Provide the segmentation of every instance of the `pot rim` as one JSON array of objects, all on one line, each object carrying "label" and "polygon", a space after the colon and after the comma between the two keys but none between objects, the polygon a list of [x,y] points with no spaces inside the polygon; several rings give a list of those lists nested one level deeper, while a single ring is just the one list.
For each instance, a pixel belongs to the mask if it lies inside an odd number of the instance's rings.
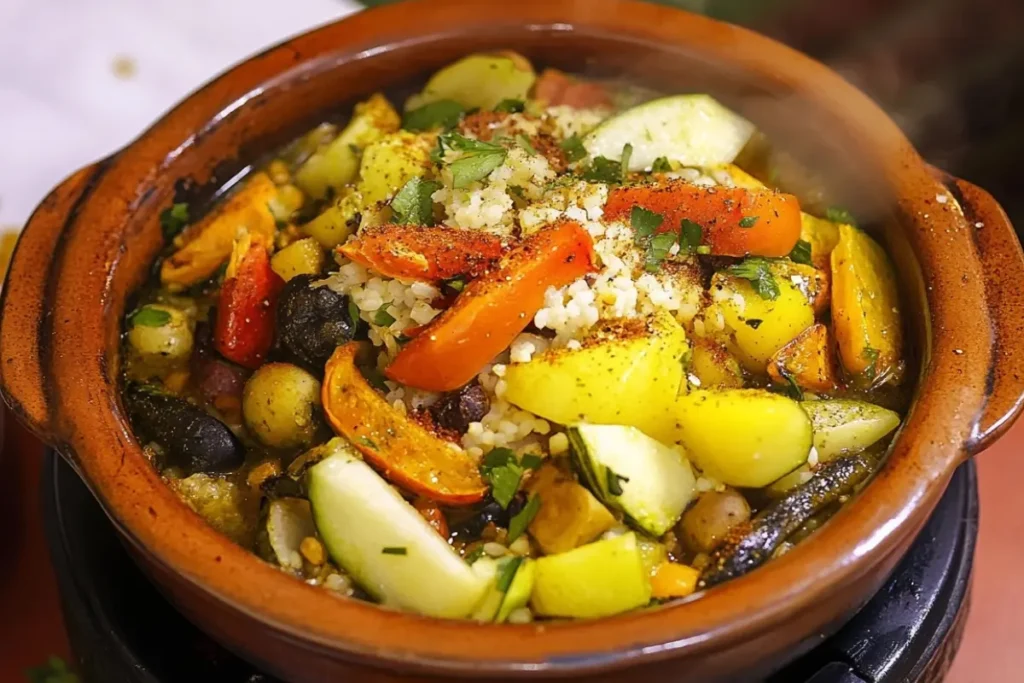
[{"label": "pot rim", "polygon": [[[866,97],[825,66],[766,37],[701,16],[652,4],[618,0],[530,0],[503,8],[506,24],[528,31],[615,33],[640,41],[677,44],[745,70],[771,60],[771,78],[827,112],[875,156],[897,198],[897,210],[921,266],[931,332],[922,349],[922,372],[915,400],[885,464],[872,483],[816,534],[816,538],[756,571],[693,598],[648,610],[592,621],[522,625],[486,625],[421,617],[354,600],[335,599],[282,573],[214,531],[173,494],[146,461],[125,420],[118,394],[107,387],[117,373],[102,351],[120,332],[108,326],[106,340],[89,339],[75,327],[75,294],[55,287],[59,274],[95,267],[94,255],[75,248],[87,238],[55,228],[56,252],[38,297],[45,305],[34,312],[32,334],[14,330],[26,317],[5,315],[27,283],[4,287],[0,331],[4,399],[75,464],[121,532],[149,558],[212,597],[289,637],[371,663],[436,673],[509,674],[541,671],[583,673],[669,657],[683,649],[694,655],[721,649],[778,625],[864,575],[915,532],[939,498],[953,469],[961,460],[987,396],[994,344],[982,263],[968,223],[953,205],[931,205],[932,218],[924,217],[920,208],[945,190],[891,120]],[[118,178],[158,179],[163,165],[276,81],[304,69],[328,68],[396,47],[480,28],[463,0],[412,0],[362,12],[285,42],[247,60],[195,92],[117,155],[77,174],[47,199],[29,224],[59,206],[66,220],[112,226],[111,211],[121,216],[151,199],[148,194],[134,203],[103,199]],[[107,271],[85,274],[104,295],[104,314],[120,323],[122,304],[108,301],[119,255],[118,244],[108,244],[103,256]],[[27,375],[40,378],[39,402],[26,401],[7,365],[20,356]],[[62,321],[42,310],[52,304],[70,317]],[[182,142],[179,130],[196,131]],[[33,342],[38,366],[29,359]],[[83,386],[81,393],[62,389]]]}]

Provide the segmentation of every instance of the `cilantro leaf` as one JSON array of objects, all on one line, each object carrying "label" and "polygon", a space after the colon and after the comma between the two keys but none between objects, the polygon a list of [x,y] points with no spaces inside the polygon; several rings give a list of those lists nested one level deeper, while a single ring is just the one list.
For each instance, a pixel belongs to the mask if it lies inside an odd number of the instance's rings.
[{"label": "cilantro leaf", "polygon": [[630,143],[626,143],[623,148],[621,156],[620,166],[621,168],[621,178],[624,179],[628,177],[629,169],[629,164],[633,151],[633,147]]},{"label": "cilantro leaf", "polygon": [[439,140],[443,140],[445,146],[450,149],[470,153],[490,153],[506,152],[505,148],[498,144],[468,138],[456,132],[450,132],[439,136]]},{"label": "cilantro leaf", "polygon": [[799,239],[787,257],[795,263],[807,265],[812,265],[812,249],[810,241]]},{"label": "cilantro leaf", "polygon": [[491,497],[505,510],[518,492],[524,471],[524,467],[517,459],[514,452],[507,448],[494,448],[483,459],[480,466],[481,476],[491,484]]},{"label": "cilantro leaf", "polygon": [[497,447],[488,452],[483,458],[480,465],[480,471],[483,476],[488,476],[490,471],[498,467],[503,467],[515,462],[515,453],[511,449],[502,447]]},{"label": "cilantro leaf", "polygon": [[416,132],[432,130],[438,128],[448,129],[454,127],[465,112],[464,107],[456,101],[446,99],[429,103],[405,113],[402,122],[402,128],[406,130]]},{"label": "cilantro leaf", "polygon": [[189,211],[189,205],[186,203],[176,203],[161,212],[159,218],[162,232],[164,236],[165,240],[169,241],[179,234],[189,222],[190,218]]},{"label": "cilantro leaf", "polygon": [[466,285],[466,281],[464,276],[457,276],[448,280],[442,281],[441,286],[443,291],[445,290],[449,290],[453,292],[457,295],[463,291]]},{"label": "cilantro leaf", "polygon": [[679,241],[680,245],[682,251],[693,252],[699,248],[703,239],[703,227],[692,220],[684,218],[681,222]]},{"label": "cilantro leaf", "polygon": [[445,145],[451,149],[464,152],[463,156],[448,165],[453,177],[453,184],[456,189],[464,189],[473,183],[484,179],[493,171],[504,163],[508,152],[505,148],[500,145],[470,139],[454,132],[439,136],[439,148],[444,149]]},{"label": "cilantro leaf", "polygon": [[664,221],[664,216],[639,206],[634,206],[631,211],[630,218],[630,224],[635,233],[634,238],[636,244],[641,244],[644,239],[651,237]]},{"label": "cilantro leaf", "polygon": [[507,592],[517,571],[524,560],[525,559],[520,556],[503,559],[498,567],[496,583],[496,587],[499,592],[503,593]]},{"label": "cilantro leaf", "polygon": [[130,324],[134,327],[162,327],[171,321],[172,316],[168,311],[148,306],[144,306],[130,315]]},{"label": "cilantro leaf", "polygon": [[539,510],[541,505],[540,495],[534,494],[528,501],[521,511],[511,518],[508,531],[508,542],[510,543],[516,540],[527,528]]},{"label": "cilantro leaf", "polygon": [[744,216],[739,222],[739,226],[742,228],[750,228],[754,226],[759,220],[759,216],[753,215],[751,216]]},{"label": "cilantro leaf", "polygon": [[593,159],[590,165],[583,171],[582,175],[583,179],[591,182],[595,182],[611,184],[622,184],[622,163],[600,156]]},{"label": "cilantro leaf", "polygon": [[563,140],[559,146],[565,152],[567,160],[571,163],[578,161],[586,157],[588,153],[581,139],[578,135],[573,135]]},{"label": "cilantro leaf", "polygon": [[382,327],[388,327],[396,321],[396,318],[390,314],[387,309],[391,304],[384,304],[375,312],[374,319],[375,324]]},{"label": "cilantro leaf", "polygon": [[856,220],[850,211],[842,207],[833,206],[826,209],[826,218],[830,221],[836,223],[847,224],[855,227],[858,225]]},{"label": "cilantro leaf", "polygon": [[750,281],[754,289],[762,299],[771,300],[777,299],[780,294],[779,287],[766,259],[755,257],[751,257],[738,264],[729,267],[725,270],[730,275]]},{"label": "cilantro leaf", "polygon": [[645,270],[652,273],[658,270],[662,262],[668,255],[677,238],[677,234],[669,232],[670,233],[660,233],[651,238],[647,246],[647,250],[645,256]]},{"label": "cilantro leaf", "polygon": [[410,179],[395,195],[390,204],[394,217],[394,222],[400,224],[434,225],[432,194],[442,187],[441,182],[425,180],[417,176]]},{"label": "cilantro leaf", "polygon": [[665,157],[659,157],[655,159],[652,165],[652,173],[671,172],[672,168],[667,158]]},{"label": "cilantro leaf", "polygon": [[517,99],[506,98],[499,102],[494,109],[495,112],[511,113],[522,113],[525,109],[525,102],[521,100]]},{"label": "cilantro leaf", "polygon": [[522,134],[517,134],[515,138],[516,142],[528,152],[532,156],[537,156],[537,151],[532,144],[529,138]]},{"label": "cilantro leaf", "polygon": [[520,463],[524,469],[533,470],[538,470],[544,460],[539,455],[527,453],[522,456]]}]

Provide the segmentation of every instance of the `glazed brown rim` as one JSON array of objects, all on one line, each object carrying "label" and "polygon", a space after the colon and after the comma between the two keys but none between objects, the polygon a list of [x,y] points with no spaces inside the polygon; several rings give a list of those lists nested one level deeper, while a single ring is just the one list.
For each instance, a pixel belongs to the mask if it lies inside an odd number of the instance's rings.
[{"label": "glazed brown rim", "polygon": [[[774,80],[816,105],[867,146],[902,202],[897,209],[921,265],[933,331],[923,349],[923,378],[910,416],[889,460],[872,485],[810,542],[752,574],[715,589],[707,598],[598,621],[526,626],[487,626],[422,618],[351,600],[327,599],[322,591],[294,581],[212,531],[162,484],[129,432],[116,391],[116,366],[107,355],[116,344],[123,303],[109,297],[122,245],[111,238],[124,216],[147,202],[168,200],[170,183],[158,176],[161,168],[195,140],[180,138],[180,130],[203,131],[244,108],[247,100],[287,70],[321,68],[424,36],[471,30],[474,4],[452,0],[416,0],[363,13],[292,40],[248,61],[199,91],[112,159],[79,172],[49,196],[32,220],[16,253],[4,294],[0,341],[4,397],[14,410],[74,462],[124,534],[169,570],[184,577],[211,596],[295,638],[374,662],[437,672],[458,670],[479,675],[547,670],[581,672],[624,665],[635,658],[662,658],[683,647],[696,653],[740,641],[827,597],[830,586],[852,583],[917,529],[906,521],[918,507],[932,508],[969,443],[973,450],[988,442],[1020,410],[1020,388],[990,373],[995,345],[981,258],[1003,255],[1010,272],[1024,273],[1019,246],[1006,257],[1005,245],[977,246],[972,226],[951,208],[934,206],[932,218],[924,219],[916,210],[944,190],[892,122],[870,101],[827,68],[767,38],[705,18],[654,5],[610,0],[537,0],[503,8],[507,22],[533,30],[611,33],[663,44],[680,43],[748,71],[771,59]],[[58,274],[69,278],[84,291],[103,291],[107,321],[97,339],[97,324],[77,301],[79,287],[57,286]],[[988,397],[1002,388],[1009,398],[999,413],[980,415]],[[147,186],[153,192],[126,199],[118,188]],[[990,196],[975,196],[986,215],[995,215]],[[40,264],[50,265],[46,281],[33,271]],[[1009,314],[999,314],[994,323],[1014,322]]]}]

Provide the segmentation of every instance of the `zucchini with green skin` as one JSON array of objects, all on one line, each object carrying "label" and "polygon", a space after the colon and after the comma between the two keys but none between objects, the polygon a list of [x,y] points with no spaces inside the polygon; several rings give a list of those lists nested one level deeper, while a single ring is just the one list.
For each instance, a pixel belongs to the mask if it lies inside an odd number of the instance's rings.
[{"label": "zucchini with green skin", "polygon": [[471,617],[477,621],[503,623],[511,612],[527,604],[532,590],[535,568],[532,560],[519,556],[508,556],[499,560],[483,557],[473,563],[473,570],[490,578],[490,586],[485,596]]},{"label": "zucchini with green skin", "polygon": [[596,495],[608,505],[625,513],[634,524],[655,537],[660,537],[676,523],[695,494],[695,478],[687,460],[678,450],[668,447],[645,435],[634,427],[580,424],[569,429],[567,433],[577,465],[584,473]]},{"label": "zucchini with green skin", "polygon": [[751,523],[745,535],[731,538],[713,553],[701,576],[700,586],[711,587],[747,573],[768,561],[781,544],[811,518],[844,496],[852,493],[860,483],[866,480],[873,471],[873,461],[865,456],[846,456],[831,461],[820,468],[815,477],[763,510]]}]

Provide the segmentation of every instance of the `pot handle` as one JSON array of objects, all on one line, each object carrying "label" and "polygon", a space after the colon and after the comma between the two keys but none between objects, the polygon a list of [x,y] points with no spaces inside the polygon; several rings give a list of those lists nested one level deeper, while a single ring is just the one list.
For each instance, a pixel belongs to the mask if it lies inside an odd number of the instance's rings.
[{"label": "pot handle", "polygon": [[994,350],[989,373],[987,399],[966,446],[967,453],[972,456],[986,449],[1009,428],[1024,408],[1024,253],[1010,219],[996,200],[986,190],[966,181],[943,174],[942,181],[958,201],[973,233],[983,267],[987,302],[994,329]]},{"label": "pot handle", "polygon": [[10,410],[39,437],[54,445],[58,439],[54,431],[46,367],[51,343],[47,321],[51,313],[50,296],[51,267],[60,255],[61,235],[106,165],[104,160],[78,170],[53,189],[37,207],[22,231],[11,259],[0,301],[0,393]]}]

